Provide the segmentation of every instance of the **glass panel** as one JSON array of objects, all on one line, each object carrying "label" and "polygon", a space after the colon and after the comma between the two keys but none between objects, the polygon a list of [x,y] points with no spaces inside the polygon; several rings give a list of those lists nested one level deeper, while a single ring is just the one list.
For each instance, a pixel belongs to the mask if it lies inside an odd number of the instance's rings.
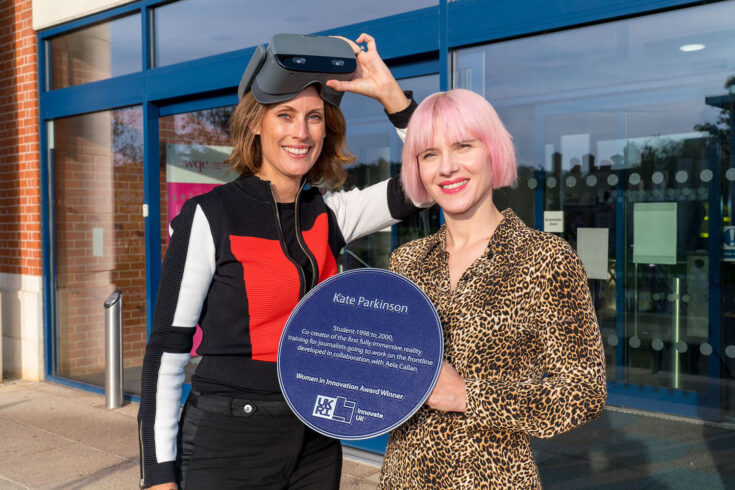
[{"label": "glass panel", "polygon": [[[735,181],[735,165],[730,154],[729,124],[735,67],[731,44],[735,36],[735,4],[722,3],[456,51],[453,84],[482,93],[494,104],[516,142],[520,176],[517,188],[500,195],[497,202],[508,201],[528,224],[561,234],[577,250],[585,263],[605,345],[609,379],[647,386],[699,392],[718,401],[722,375],[725,387],[722,407],[733,413],[733,360],[726,356],[727,346],[734,344],[731,332],[735,262],[722,261],[719,244],[709,243],[713,231],[730,224],[730,207],[721,198],[730,196],[729,171]],[[712,206],[724,206],[726,214],[723,224],[710,220]],[[712,292],[724,295],[723,309],[711,299]],[[554,225],[551,212],[561,212],[563,219]],[[545,216],[544,223],[535,222],[534,216]],[[723,285],[712,273],[723,274]],[[720,375],[720,359],[727,365]]]},{"label": "glass panel", "polygon": [[[167,116],[159,119],[160,156],[162,258],[167,251],[169,223],[179,212],[187,199],[207,192],[217,186],[235,179],[237,175],[229,170],[225,160],[231,152],[228,124],[235,105]],[[191,355],[195,355],[201,339],[201,330],[197,327]],[[200,358],[193,357],[187,368],[187,383]]]},{"label": "glass panel", "polygon": [[52,38],[48,42],[48,52],[50,69],[48,87],[52,90],[86,83],[140,71],[142,67],[142,42],[140,13],[71,32]]},{"label": "glass panel", "polygon": [[146,314],[145,229],[141,206],[144,202],[142,112],[141,107],[135,107],[54,120],[49,143],[53,155],[55,275],[57,346],[57,374],[104,387],[105,349],[105,318],[104,301],[110,293],[118,289],[123,292],[123,344],[125,392],[140,393],[140,371],[146,343]]},{"label": "glass panel", "polygon": [[[361,188],[379,182],[397,174],[400,168],[402,144],[393,127],[388,120],[381,105],[371,99],[365,97],[347,93],[343,98],[341,106],[347,121],[347,147],[357,157],[357,161],[348,167],[349,176],[344,189],[349,189],[356,186]],[[344,269],[367,267],[387,268],[390,254],[394,248],[410,240],[425,236],[439,228],[439,210],[436,206],[398,225],[378,232],[353,242],[344,248],[343,261]],[[435,74],[399,80],[403,89],[413,90],[415,99],[419,102],[439,88],[439,77]]]},{"label": "glass panel", "polygon": [[154,9],[155,66],[162,66],[245,48],[267,42],[273,34],[281,32],[294,33],[312,33],[432,6],[437,4],[438,0],[406,0],[398,2],[385,0],[338,2],[331,0],[313,0],[306,6],[286,0],[273,0],[265,1],[221,0],[216,3],[217,8],[213,8],[210,0],[183,0]]},{"label": "glass panel", "polygon": [[708,99],[709,104],[719,109],[719,114],[717,118],[701,129],[706,129],[717,143],[722,154],[723,226],[722,310],[722,343],[714,354],[719,356],[723,363],[724,395],[723,405],[725,412],[731,419],[735,417],[735,139],[732,134],[732,127],[735,121],[735,75],[729,77],[723,90],[715,92],[713,97]]}]

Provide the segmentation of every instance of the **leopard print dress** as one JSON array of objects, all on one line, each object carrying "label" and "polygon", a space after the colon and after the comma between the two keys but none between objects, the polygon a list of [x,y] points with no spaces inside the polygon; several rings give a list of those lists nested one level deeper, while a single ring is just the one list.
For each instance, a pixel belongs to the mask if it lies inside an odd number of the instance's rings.
[{"label": "leopard print dress", "polygon": [[407,422],[391,433],[380,477],[380,488],[411,489],[540,488],[541,483],[529,442],[530,436],[547,438],[578,426],[600,415],[606,399],[605,362],[601,338],[582,263],[568,244],[559,237],[529,228],[510,210],[506,210],[484,253],[463,273],[453,292],[450,288],[445,226],[435,234],[400,247],[391,256],[390,269],[412,280],[424,290],[436,307],[443,327],[446,359],[466,381],[467,413],[440,412],[424,406]]}]

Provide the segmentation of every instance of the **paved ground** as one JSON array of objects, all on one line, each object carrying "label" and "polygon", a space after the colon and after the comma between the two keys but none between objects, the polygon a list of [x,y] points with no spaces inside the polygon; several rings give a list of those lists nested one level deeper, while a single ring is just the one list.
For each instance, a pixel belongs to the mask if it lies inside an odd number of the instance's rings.
[{"label": "paved ground", "polygon": [[[105,410],[103,396],[49,383],[10,381],[0,384],[0,489],[82,489],[135,489],[138,481],[138,449],[136,426],[137,403],[115,410]],[[613,489],[683,489],[687,490],[735,488],[735,429],[672,417],[654,417],[650,415],[608,409],[600,419],[581,428],[553,439],[532,443],[546,489],[606,488]],[[341,484],[344,489],[375,489],[379,467],[347,455]]]},{"label": "paved ground", "polygon": [[608,409],[598,420],[549,440],[533,440],[534,451],[545,488],[564,489],[595,489],[606,490],[639,489],[643,490],[666,489],[699,490],[735,489],[735,427],[705,423],[697,420],[612,409]]},{"label": "paved ground", "polygon": [[[35,383],[20,381],[0,382],[0,489],[137,489],[139,477],[136,419],[138,405],[133,403],[116,410],[105,410],[104,396],[49,383]],[[347,456],[343,466],[342,488],[351,489],[375,489],[380,466],[356,461]]]}]

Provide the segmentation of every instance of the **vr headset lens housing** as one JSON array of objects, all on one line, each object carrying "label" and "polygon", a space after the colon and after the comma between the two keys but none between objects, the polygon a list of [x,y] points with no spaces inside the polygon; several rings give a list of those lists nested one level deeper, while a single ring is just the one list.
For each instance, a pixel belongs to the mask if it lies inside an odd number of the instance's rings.
[{"label": "vr headset lens housing", "polygon": [[267,49],[262,46],[258,46],[245,71],[238,90],[238,95],[241,99],[249,89],[257,101],[263,104],[271,104],[289,100],[310,85],[314,84],[325,102],[335,106],[339,106],[343,93],[325,86],[328,79],[350,80],[357,66],[355,56],[350,46],[342,40],[328,37],[287,34],[278,34],[271,39]]}]

